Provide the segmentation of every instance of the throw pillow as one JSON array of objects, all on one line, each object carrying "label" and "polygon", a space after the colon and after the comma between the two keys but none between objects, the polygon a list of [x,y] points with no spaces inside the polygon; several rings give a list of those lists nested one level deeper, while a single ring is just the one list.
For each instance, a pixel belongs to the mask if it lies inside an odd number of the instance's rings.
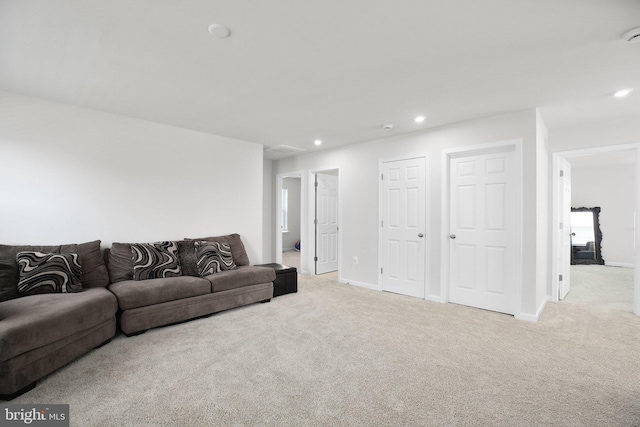
[{"label": "throw pillow", "polygon": [[81,280],[82,272],[78,254],[73,253],[61,254],[54,254],[31,251],[24,251],[17,254],[16,259],[19,270],[19,279],[17,287],[18,293],[22,295],[32,295],[48,293],[66,293],[79,292],[83,289]]},{"label": "throw pillow", "polygon": [[182,270],[182,274],[186,276],[198,276],[197,265],[196,252],[193,240],[183,240],[181,241],[177,241],[178,247],[178,256],[179,260]]},{"label": "throw pillow", "polygon": [[194,243],[196,250],[198,272],[200,276],[204,276],[222,271],[231,270],[236,268],[231,252],[231,246],[227,243],[221,242],[195,241]]},{"label": "throw pillow", "polygon": [[194,239],[185,239],[185,240],[208,241],[215,241],[224,243],[228,243],[230,245],[234,263],[238,266],[251,265],[243,243],[239,234],[235,233],[230,235],[210,237],[206,237]]},{"label": "throw pillow", "polygon": [[174,241],[161,241],[163,242],[132,244],[131,247],[133,262],[133,278],[138,281],[142,280],[158,278],[176,277],[182,275],[181,268],[177,253],[177,243]]}]

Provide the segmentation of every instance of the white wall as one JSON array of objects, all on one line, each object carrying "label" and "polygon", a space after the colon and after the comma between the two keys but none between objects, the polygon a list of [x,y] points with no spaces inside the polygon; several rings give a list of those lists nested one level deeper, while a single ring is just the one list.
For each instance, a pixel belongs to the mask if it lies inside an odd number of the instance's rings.
[{"label": "white wall", "polygon": [[[427,291],[428,298],[436,300],[442,298],[440,277],[441,257],[441,158],[443,149],[517,139],[521,139],[523,143],[524,195],[524,251],[523,276],[525,281],[522,292],[521,312],[534,317],[540,305],[538,294],[546,295],[546,279],[543,284],[538,284],[538,276],[546,277],[546,264],[536,265],[536,257],[542,254],[547,258],[547,246],[537,249],[539,232],[547,233],[546,224],[538,225],[537,198],[542,195],[546,198],[547,184],[538,185],[536,178],[538,157],[537,132],[537,111],[531,109],[430,130],[372,141],[295,157],[274,162],[274,174],[335,168],[340,166],[341,182],[340,195],[342,219],[340,227],[342,239],[340,257],[341,263],[340,278],[349,282],[378,288],[378,167],[381,160],[422,153],[428,154],[428,170],[429,192],[428,211],[429,223],[426,237],[429,243],[429,257],[427,264],[429,287]],[[356,266],[351,260],[358,256],[359,262]],[[542,286],[543,290],[539,292],[537,286]],[[313,194],[310,187],[308,193]]]},{"label": "white wall", "polygon": [[275,230],[274,206],[275,200],[275,181],[273,173],[273,160],[263,159],[263,234],[262,263],[268,263],[275,262],[274,248]]},{"label": "white wall", "polygon": [[604,122],[595,121],[591,124],[557,129],[554,129],[549,132],[549,151],[554,152],[579,149],[634,143],[640,143],[640,120],[634,116],[633,117]]},{"label": "white wall", "polygon": [[295,242],[301,239],[300,231],[301,217],[301,178],[283,178],[282,183],[282,188],[288,190],[288,231],[281,234],[283,239],[282,246],[284,251],[294,249]]},{"label": "white wall", "polygon": [[600,224],[603,238],[602,243],[602,256],[607,265],[621,265],[632,266],[634,262],[634,165],[620,165],[596,166],[585,168],[572,168],[572,207],[601,207]]},{"label": "white wall", "polygon": [[536,241],[537,241],[536,268],[537,291],[536,296],[536,305],[540,310],[550,294],[551,286],[551,273],[549,267],[549,262],[548,255],[550,248],[551,230],[549,226],[549,174],[548,131],[540,114],[538,113],[536,118],[537,158],[536,162],[537,178],[536,196],[537,218],[537,223],[538,227]]},{"label": "white wall", "polygon": [[114,242],[143,242],[215,235],[237,232],[241,235],[251,261],[257,263],[262,261],[262,190],[263,169],[262,147],[256,144],[46,101],[0,91],[0,242],[7,244],[58,244],[102,239],[104,248]]}]

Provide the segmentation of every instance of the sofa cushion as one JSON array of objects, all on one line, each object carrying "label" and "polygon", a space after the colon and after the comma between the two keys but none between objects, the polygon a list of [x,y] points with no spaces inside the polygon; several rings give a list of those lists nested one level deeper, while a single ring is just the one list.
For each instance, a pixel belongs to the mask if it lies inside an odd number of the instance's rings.
[{"label": "sofa cushion", "polygon": [[211,288],[212,292],[218,292],[253,285],[271,282],[275,281],[275,272],[272,268],[252,266],[240,266],[233,270],[224,271],[206,276],[205,277],[211,284]]},{"label": "sofa cushion", "polygon": [[102,288],[93,288],[70,294],[46,294],[23,297],[0,303],[0,361],[5,361],[26,352],[58,341],[78,332],[90,329],[114,317],[117,310],[117,301],[113,294]]},{"label": "sofa cushion", "polygon": [[178,249],[178,254],[179,260],[182,270],[182,275],[187,276],[198,276],[196,255],[196,251],[193,240],[184,240],[180,241],[177,241]]},{"label": "sofa cushion", "polygon": [[177,251],[177,243],[174,241],[162,241],[151,243],[139,243],[131,245],[133,260],[133,271],[134,281],[182,276],[181,268],[179,262]]},{"label": "sofa cushion", "polygon": [[48,254],[40,252],[28,251],[18,252],[16,259],[19,269],[19,281],[17,286],[18,292],[22,295],[33,295],[47,293],[72,293],[82,291],[81,274],[81,267],[78,254]]},{"label": "sofa cushion", "polygon": [[204,279],[190,276],[175,277],[140,281],[128,280],[110,284],[108,289],[116,295],[120,310],[126,310],[180,299],[198,296],[211,293],[211,287],[210,282]]},{"label": "sofa cushion", "polygon": [[127,280],[133,280],[133,257],[130,243],[123,243],[113,242],[108,255],[108,260],[107,264],[109,277],[111,283],[114,283]]},{"label": "sofa cushion", "polygon": [[231,252],[230,246],[228,243],[220,242],[196,241],[195,240],[194,245],[196,249],[198,274],[201,276],[217,273],[223,271],[232,270],[236,268]]},{"label": "sofa cushion", "polygon": [[[83,288],[106,287],[109,283],[109,279],[108,272],[101,253],[100,240],[90,242],[77,244],[77,252],[80,258],[80,263],[82,267],[82,284]],[[68,253],[70,252],[62,251],[59,253]]]},{"label": "sofa cushion", "polygon": [[17,262],[16,262],[15,257],[12,259],[0,259],[0,302],[10,300],[20,296],[17,290],[17,284],[19,279],[18,274]]},{"label": "sofa cushion", "polygon": [[101,241],[97,240],[80,244],[69,244],[54,246],[45,246],[23,245],[19,246],[5,245],[0,245],[0,302],[18,297],[17,287],[18,279],[18,266],[16,260],[17,253],[23,251],[33,251],[58,254],[63,253],[78,253],[82,271],[82,288],[105,287],[109,284],[109,275],[101,255],[100,245]]},{"label": "sofa cushion", "polygon": [[249,265],[250,263],[249,259],[246,253],[244,245],[239,234],[234,233],[229,235],[223,236],[209,237],[194,239],[184,239],[187,240],[200,240],[211,241],[224,242],[228,243],[231,247],[232,256],[234,261],[237,266]]}]

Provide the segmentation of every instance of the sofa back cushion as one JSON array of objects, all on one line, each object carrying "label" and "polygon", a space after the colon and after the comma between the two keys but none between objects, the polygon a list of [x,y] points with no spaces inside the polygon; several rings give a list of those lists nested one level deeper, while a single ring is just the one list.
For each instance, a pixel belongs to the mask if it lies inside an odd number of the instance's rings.
[{"label": "sofa back cushion", "polygon": [[[3,253],[0,259],[0,302],[10,300],[20,296],[17,290],[17,284],[19,280],[18,269],[15,256],[11,259],[4,259],[5,254]],[[2,252],[1,248],[0,252]]]},{"label": "sofa back cushion", "polygon": [[6,245],[0,245],[0,302],[18,297],[17,286],[19,278],[18,275],[18,265],[16,261],[16,256],[18,252],[27,251],[32,251],[59,254],[76,253],[78,254],[82,272],[82,288],[105,287],[109,284],[109,275],[101,254],[100,246],[101,240],[77,244],[69,244],[54,246],[47,246],[25,245],[18,246]]},{"label": "sofa back cushion", "polygon": [[224,243],[230,244],[233,261],[237,266],[251,265],[249,259],[242,241],[240,235],[236,233],[232,234],[223,236],[207,237],[195,239],[184,239],[187,240],[203,241],[208,241]]},{"label": "sofa back cushion", "polygon": [[128,280],[133,280],[133,257],[130,243],[122,243],[114,242],[111,247],[107,255],[108,260],[107,264],[110,281],[112,283]]}]

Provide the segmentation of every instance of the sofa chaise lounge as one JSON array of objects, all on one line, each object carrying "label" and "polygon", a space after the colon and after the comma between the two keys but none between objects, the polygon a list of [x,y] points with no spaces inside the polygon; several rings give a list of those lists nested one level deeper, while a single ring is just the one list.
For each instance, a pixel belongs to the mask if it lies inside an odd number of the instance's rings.
[{"label": "sofa chaise lounge", "polygon": [[[0,400],[9,400],[35,387],[39,379],[49,374],[85,353],[110,341],[116,332],[117,301],[114,295],[105,288],[109,283],[108,273],[104,264],[99,240],[94,242],[56,246],[16,246],[0,245]],[[77,254],[81,265],[82,291],[73,293],[50,293],[21,296],[16,289],[19,279],[16,255],[24,250],[53,254]]]}]

